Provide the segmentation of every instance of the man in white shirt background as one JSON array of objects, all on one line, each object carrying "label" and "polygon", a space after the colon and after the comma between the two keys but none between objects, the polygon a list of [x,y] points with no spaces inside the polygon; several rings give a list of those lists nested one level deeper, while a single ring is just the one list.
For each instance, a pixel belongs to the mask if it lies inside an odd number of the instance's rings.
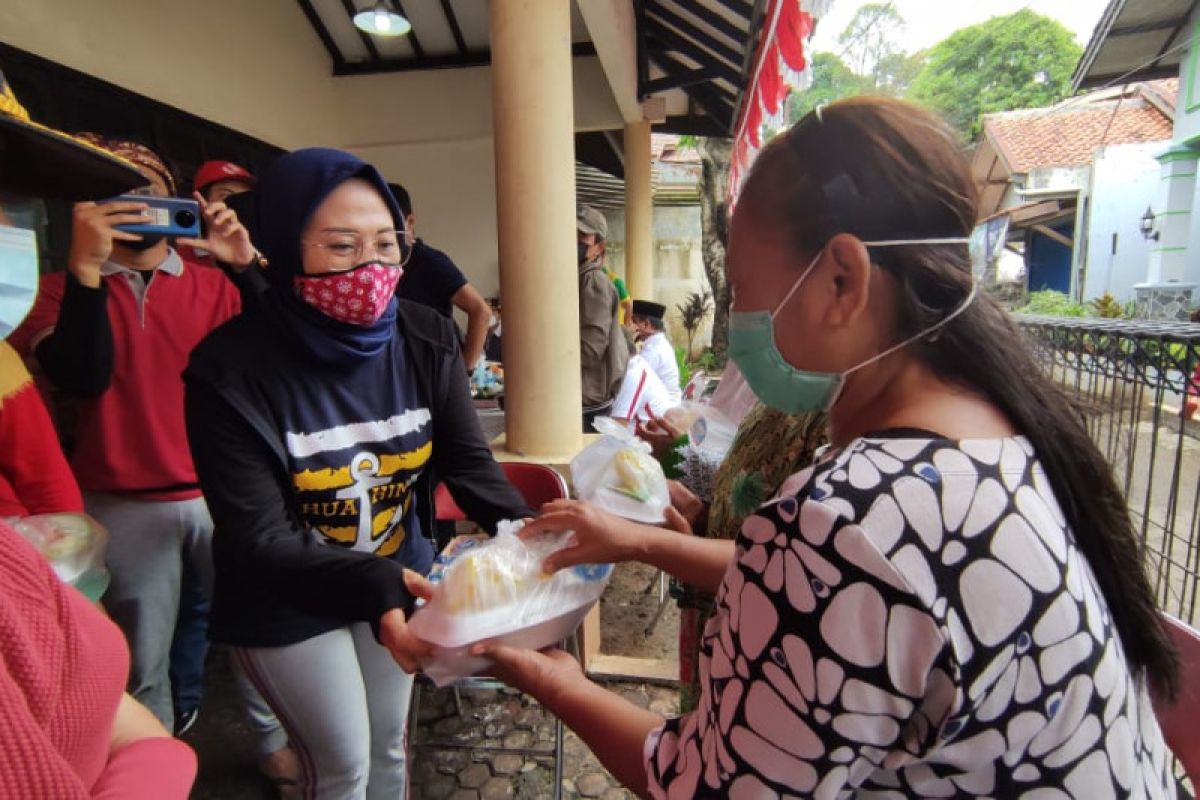
[{"label": "man in white shirt background", "polygon": [[667,392],[671,407],[678,406],[681,401],[681,389],[675,351],[665,333],[664,317],[666,310],[665,305],[643,300],[633,300],[631,322],[640,346],[639,353],[646,363],[660,379]]}]

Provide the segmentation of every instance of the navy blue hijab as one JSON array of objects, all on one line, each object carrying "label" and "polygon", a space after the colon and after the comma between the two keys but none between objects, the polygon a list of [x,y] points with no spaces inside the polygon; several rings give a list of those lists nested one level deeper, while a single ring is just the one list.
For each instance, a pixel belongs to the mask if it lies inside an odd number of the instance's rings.
[{"label": "navy blue hijab", "polygon": [[397,334],[397,302],[392,298],[382,316],[372,325],[357,325],[334,320],[296,297],[292,278],[302,273],[301,235],[315,211],[330,193],[348,179],[361,178],[372,184],[384,199],[398,230],[404,229],[404,216],[381,175],[374,167],[351,154],[331,148],[307,148],[281,156],[261,177],[257,187],[257,220],[256,243],[269,263],[264,273],[273,295],[270,316],[287,338],[308,355],[325,364],[351,364],[378,354]]}]

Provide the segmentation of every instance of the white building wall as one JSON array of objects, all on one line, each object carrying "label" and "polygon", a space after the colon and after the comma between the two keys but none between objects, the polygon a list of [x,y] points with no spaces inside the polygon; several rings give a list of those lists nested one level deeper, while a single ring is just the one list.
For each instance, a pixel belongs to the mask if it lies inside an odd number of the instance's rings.
[{"label": "white building wall", "polygon": [[[1200,286],[1200,180],[1193,179],[1192,195],[1189,207],[1191,211],[1188,221],[1187,248],[1178,266],[1179,275],[1175,278],[1183,283],[1196,285]],[[1193,170],[1200,169],[1200,163],[1193,161],[1192,166]],[[1200,146],[1200,142],[1195,142],[1192,146]]]},{"label": "white building wall", "polygon": [[[1140,220],[1146,209],[1154,204],[1160,181],[1160,165],[1154,158],[1165,149],[1168,143],[1156,142],[1111,146],[1099,150],[1093,164],[1088,204],[1090,217],[1086,230],[1086,251],[1081,299],[1086,302],[1108,293],[1123,303],[1134,300],[1134,285],[1144,281],[1153,241],[1146,240],[1140,232]],[[1081,195],[1081,208],[1085,200]],[[1081,231],[1077,226],[1077,237]]]},{"label": "white building wall", "polygon": [[[1188,188],[1189,199],[1171,199],[1175,210],[1186,209],[1190,212],[1188,217],[1175,220],[1186,225],[1187,231],[1171,231],[1171,245],[1182,248],[1175,252],[1163,254],[1147,269],[1147,281],[1153,284],[1168,281],[1181,283],[1188,288],[1200,283],[1200,206],[1196,205],[1200,199],[1200,182],[1192,178],[1192,184]],[[1175,128],[1172,144],[1176,150],[1200,149],[1200,47],[1196,43],[1200,34],[1200,8],[1193,13],[1184,29],[1192,45],[1182,54],[1180,64],[1180,92],[1175,104]],[[1173,180],[1168,175],[1184,172],[1196,173],[1196,161],[1188,163],[1166,162],[1162,164],[1163,181]],[[1166,192],[1159,191],[1161,198]]]},{"label": "white building wall", "polygon": [[[676,307],[692,293],[708,290],[709,286],[704,270],[701,242],[702,228],[700,206],[654,206],[654,298],[648,298],[667,306],[666,323],[668,336],[674,345],[685,345],[687,338]],[[620,209],[604,209],[609,225],[608,264],[616,273],[623,276],[625,272],[625,249],[624,212]],[[693,342],[693,355],[697,355],[710,342],[712,317],[711,312]]]},{"label": "white building wall", "polygon": [[413,203],[416,233],[428,244],[447,253],[485,298],[496,294],[499,288],[494,153],[492,137],[488,136],[465,140],[352,148],[352,152],[377,166],[389,181],[400,183],[409,191]]}]

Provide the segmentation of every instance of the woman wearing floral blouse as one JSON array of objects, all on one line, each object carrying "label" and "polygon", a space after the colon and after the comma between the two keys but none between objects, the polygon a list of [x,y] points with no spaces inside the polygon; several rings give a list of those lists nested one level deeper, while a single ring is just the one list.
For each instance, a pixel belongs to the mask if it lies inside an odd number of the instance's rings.
[{"label": "woman wearing floral blouse", "polygon": [[[542,701],[569,724],[628,788],[652,797],[982,797],[1027,798],[1175,797],[1170,760],[1150,703],[1150,688],[1170,697],[1176,685],[1176,658],[1159,619],[1124,500],[1067,397],[1040,373],[1008,316],[975,285],[966,240],[977,218],[976,186],[954,134],[929,112],[894,99],[867,97],[838,102],[808,115],[763,150],[742,192],[732,224],[727,273],[733,296],[729,353],[762,403],[789,414],[828,410],[831,447],[816,463],[787,479],[774,498],[745,520],[734,543],[634,525],[577,502],[551,503],[526,531],[575,530],[578,545],[547,560],[548,570],[587,561],[642,560],[717,595],[701,644],[701,698],[695,712],[666,721],[589,682],[566,655],[483,646],[503,678]],[[687,528],[673,509],[668,524]]]}]

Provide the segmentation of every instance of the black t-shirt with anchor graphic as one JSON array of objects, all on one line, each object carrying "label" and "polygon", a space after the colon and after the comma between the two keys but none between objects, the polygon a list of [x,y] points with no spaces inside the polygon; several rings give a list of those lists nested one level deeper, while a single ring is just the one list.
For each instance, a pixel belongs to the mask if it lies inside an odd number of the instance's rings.
[{"label": "black t-shirt with anchor graphic", "polygon": [[305,522],[330,545],[395,558],[423,573],[432,558],[432,548],[420,529],[411,491],[432,456],[431,414],[418,395],[402,339],[398,335],[387,346],[388,352],[348,368],[339,382],[308,383],[302,375],[295,375],[281,419],[291,475]]}]

